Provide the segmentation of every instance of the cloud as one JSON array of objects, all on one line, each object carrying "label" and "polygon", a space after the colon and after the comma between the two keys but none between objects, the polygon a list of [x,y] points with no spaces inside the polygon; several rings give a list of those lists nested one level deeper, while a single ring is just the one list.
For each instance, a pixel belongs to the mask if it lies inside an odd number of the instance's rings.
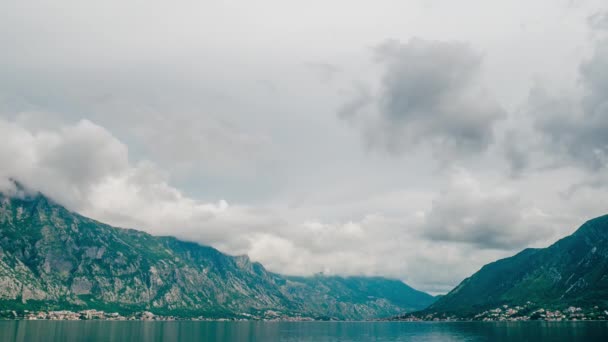
[{"label": "cloud", "polygon": [[383,69],[383,73],[378,91],[372,103],[366,93],[362,92],[339,110],[339,117],[358,122],[369,145],[382,147],[393,153],[400,153],[420,145],[430,145],[439,156],[447,159],[451,153],[477,153],[485,150],[494,140],[493,125],[505,116],[504,111],[481,84],[479,76],[483,56],[476,53],[468,44],[453,42],[428,41],[420,39],[412,39],[406,43],[395,41],[386,42],[376,49],[376,59]]},{"label": "cloud", "polygon": [[116,140],[112,135],[102,128],[84,119],[73,126],[66,126],[57,131],[43,131],[35,132],[27,130],[15,123],[0,120],[0,134],[3,138],[3,143],[0,147],[0,156],[3,166],[0,170],[0,177],[5,179],[12,177],[25,183],[26,185],[45,192],[51,193],[61,202],[73,205],[86,199],[92,185],[101,182],[107,177],[119,172],[128,166],[126,146]]},{"label": "cloud", "polygon": [[348,274],[389,276],[402,279],[412,286],[436,293],[444,293],[452,288],[459,280],[473,272],[479,267],[474,260],[481,258],[490,260],[508,255],[509,251],[495,250],[474,250],[463,248],[462,244],[430,240],[421,235],[421,231],[423,227],[421,217],[414,215],[405,215],[398,218],[381,215],[366,215],[363,219],[343,222],[329,222],[310,221],[287,227],[279,234],[262,234],[255,237],[249,255],[256,260],[262,260],[269,268],[293,274],[307,275],[321,271],[327,274]]},{"label": "cloud", "polygon": [[[232,254],[246,253],[279,273],[309,274],[325,270],[335,274],[372,274],[402,278],[423,289],[445,291],[484,264],[533,242],[538,247],[568,233],[587,218],[604,213],[607,198],[603,165],[605,69],[605,11],[585,0],[573,8],[551,0],[493,3],[478,1],[470,4],[405,2],[389,5],[351,2],[346,18],[343,5],[320,1],[300,6],[250,3],[245,11],[223,2],[190,2],[179,7],[167,2],[150,1],[143,16],[134,2],[70,3],[40,1],[36,12],[19,0],[0,2],[0,40],[6,43],[0,56],[0,181],[11,175],[71,208],[101,221],[208,244]],[[550,86],[567,88],[579,81],[580,90],[564,93],[539,85],[525,99],[532,83],[547,76]],[[373,57],[361,52],[391,36],[398,38],[375,47]],[[468,171],[449,173],[442,166],[466,166]],[[545,239],[545,228],[559,234]],[[412,33],[435,40],[412,39]],[[277,5],[286,15],[276,16]]]},{"label": "cloud", "polygon": [[138,117],[134,136],[140,141],[142,149],[146,155],[153,156],[159,162],[169,164],[175,173],[195,173],[197,169],[211,169],[217,172],[228,172],[232,169],[253,163],[257,159],[263,159],[270,145],[270,137],[260,134],[250,133],[228,118],[207,113],[185,112],[176,113],[172,115],[163,115],[157,112],[145,117]]},{"label": "cloud", "polygon": [[156,166],[148,161],[130,162],[127,146],[102,127],[87,120],[82,120],[73,125],[66,125],[53,130],[31,130],[18,123],[0,119],[0,135],[4,137],[0,148],[0,189],[11,193],[15,192],[8,179],[16,179],[27,187],[44,193],[70,209],[119,226],[142,229],[154,234],[171,235],[207,244],[225,245],[232,251],[242,249],[242,241],[237,237],[246,235],[248,229],[270,229],[277,227],[276,218],[264,214],[262,210],[238,206],[230,206],[224,199],[213,203],[194,200],[168,184],[166,174]]},{"label": "cloud", "polygon": [[601,30],[608,30],[608,12],[602,11],[600,11],[593,14],[588,17],[588,25],[594,30],[600,31]]},{"label": "cloud", "polygon": [[316,75],[321,83],[328,83],[332,81],[342,70],[335,65],[329,63],[319,62],[309,62],[304,64],[305,68],[306,67]]},{"label": "cloud", "polygon": [[[608,92],[608,39],[601,39],[595,42],[592,57],[581,63],[579,68],[580,88],[575,91],[559,93],[546,86],[538,84],[531,89],[526,104],[526,114],[531,118],[534,130],[531,134],[539,136],[537,143],[527,148],[530,153],[539,150],[546,154],[549,161],[546,166],[557,167],[571,167],[584,168],[591,172],[599,172],[608,166],[608,102],[606,96]],[[519,149],[525,148],[519,140]],[[511,162],[518,162],[512,157]]]},{"label": "cloud", "polygon": [[526,204],[517,196],[507,189],[495,189],[491,191],[484,191],[478,181],[467,172],[463,170],[457,170],[451,176],[451,180],[437,198],[433,201],[432,208],[427,214],[423,229],[423,235],[433,240],[468,243],[476,248],[502,249],[511,250],[524,247],[552,235],[553,231],[540,211]]},{"label": "cloud", "polygon": [[[220,199],[213,202],[196,200],[169,184],[165,172],[149,161],[131,162],[126,145],[100,126],[87,120],[55,128],[29,128],[22,122],[0,119],[0,133],[3,137],[3,143],[0,147],[0,189],[18,196],[8,179],[12,176],[34,190],[39,190],[67,207],[90,217],[118,226],[140,229],[156,235],[171,235],[186,240],[212,246],[231,254],[247,254],[254,260],[261,262],[273,271],[306,276],[321,271],[331,274],[354,275],[379,275],[404,279],[414,285],[418,284],[433,291],[445,291],[474,269],[473,259],[480,255],[467,252],[457,245],[448,245],[443,241],[429,240],[420,233],[423,226],[422,216],[415,212],[406,212],[396,216],[384,214],[367,214],[359,219],[341,220],[301,219],[277,208],[228,203]],[[490,259],[504,255],[500,252],[481,253]],[[423,265],[431,264],[439,271],[430,273]],[[444,255],[451,255],[446,261]]]},{"label": "cloud", "polygon": [[528,135],[524,134],[519,130],[513,130],[506,131],[501,146],[510,168],[510,174],[515,177],[520,176],[523,171],[527,169],[530,165],[532,157],[530,156],[530,152],[525,145],[529,145]]}]

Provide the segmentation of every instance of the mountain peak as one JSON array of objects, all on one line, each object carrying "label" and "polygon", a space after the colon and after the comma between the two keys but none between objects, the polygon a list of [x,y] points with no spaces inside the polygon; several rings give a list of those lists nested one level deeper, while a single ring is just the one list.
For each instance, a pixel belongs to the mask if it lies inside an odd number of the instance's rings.
[{"label": "mountain peak", "polygon": [[39,192],[32,190],[27,187],[22,183],[14,178],[10,177],[6,179],[0,178],[0,196],[23,199],[34,198],[41,195]]},{"label": "mountain peak", "polygon": [[608,214],[606,215],[600,216],[589,220],[584,223],[573,235],[577,236],[590,234],[593,235],[599,234],[602,236],[606,236],[608,233]]}]

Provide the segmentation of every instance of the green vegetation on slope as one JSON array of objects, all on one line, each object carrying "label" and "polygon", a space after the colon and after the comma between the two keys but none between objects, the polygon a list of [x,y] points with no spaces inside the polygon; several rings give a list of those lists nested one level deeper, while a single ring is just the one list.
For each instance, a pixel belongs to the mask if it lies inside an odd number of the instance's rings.
[{"label": "green vegetation on slope", "polygon": [[608,216],[603,216],[587,222],[573,234],[560,240],[549,247],[541,249],[527,249],[512,257],[500,260],[486,265],[424,311],[429,312],[440,312],[461,315],[472,314],[503,305],[522,305],[532,301],[536,306],[561,307],[572,305],[587,307],[608,304]]},{"label": "green vegetation on slope", "polygon": [[0,309],[79,309],[90,308],[124,313],[146,310],[162,315],[224,317],[263,313],[269,310],[288,315],[299,315],[317,318],[364,319],[389,316],[402,312],[422,309],[434,300],[431,296],[413,289],[399,281],[381,278],[301,277],[286,277],[269,272],[260,264],[252,262],[245,256],[228,256],[212,248],[167,237],[156,237],[137,230],[116,228],[71,212],[40,194],[11,198],[0,194]]}]

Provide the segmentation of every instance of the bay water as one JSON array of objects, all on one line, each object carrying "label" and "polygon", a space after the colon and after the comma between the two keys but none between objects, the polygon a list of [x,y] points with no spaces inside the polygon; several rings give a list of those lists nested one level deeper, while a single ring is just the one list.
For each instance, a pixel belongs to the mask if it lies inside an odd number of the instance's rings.
[{"label": "bay water", "polygon": [[312,341],[316,342],[333,341],[520,341],[608,341],[608,322],[422,322],[243,322],[159,321],[0,321],[0,341],[7,342],[43,341],[47,342],[80,341],[94,342],[101,341],[210,341]]}]

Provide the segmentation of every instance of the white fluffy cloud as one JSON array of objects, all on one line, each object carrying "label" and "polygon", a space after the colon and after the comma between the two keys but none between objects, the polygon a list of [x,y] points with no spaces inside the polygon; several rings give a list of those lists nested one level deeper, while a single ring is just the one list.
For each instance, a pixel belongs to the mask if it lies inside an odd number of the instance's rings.
[{"label": "white fluffy cloud", "polygon": [[30,189],[42,192],[69,208],[118,225],[143,229],[156,234],[176,235],[180,237],[215,244],[227,244],[232,247],[239,245],[237,240],[228,237],[245,235],[247,229],[276,226],[273,217],[266,217],[262,211],[245,207],[231,206],[225,201],[220,199],[214,203],[205,203],[188,197],[167,183],[166,177],[158,167],[146,161],[135,163],[129,161],[127,146],[102,127],[87,120],[82,120],[73,125],[62,126],[55,130],[31,130],[16,122],[0,120],[0,133],[5,139],[0,148],[0,176],[6,189],[9,183],[7,179],[16,179]]},{"label": "white fluffy cloud", "polygon": [[53,194],[59,201],[73,205],[87,199],[92,186],[104,181],[108,177],[120,173],[128,167],[127,148],[104,129],[86,120],[81,121],[73,126],[67,126],[55,131],[30,131],[14,122],[0,120],[0,131],[3,138],[3,143],[0,147],[0,157],[3,166],[0,170],[0,175],[4,177],[15,177],[35,189]]}]

